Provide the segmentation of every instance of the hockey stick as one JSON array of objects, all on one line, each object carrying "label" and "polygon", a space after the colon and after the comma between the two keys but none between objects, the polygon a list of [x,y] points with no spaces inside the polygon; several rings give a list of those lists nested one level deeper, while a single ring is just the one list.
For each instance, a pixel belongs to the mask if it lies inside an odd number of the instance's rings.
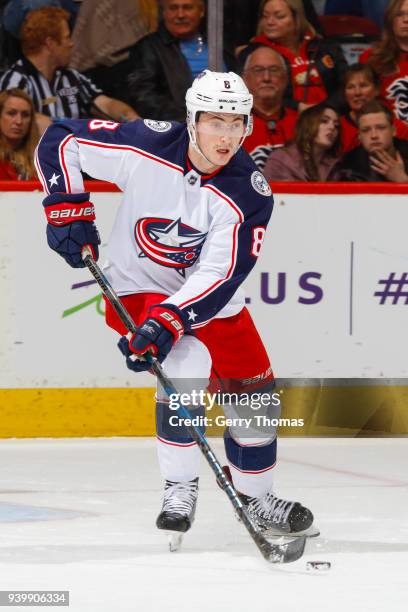
[{"label": "hockey stick", "polygon": [[[226,475],[219,461],[212,450],[207,440],[198,427],[191,425],[187,427],[191,436],[197,444],[213,472],[221,488],[225,492],[234,508],[237,515],[244,525],[263,556],[269,563],[286,563],[295,561],[303,555],[306,540],[304,535],[279,544],[268,541],[249,514],[231,482]],[[92,253],[88,247],[84,247],[82,254],[83,260],[108,301],[112,306],[127,329],[133,333],[137,333],[137,326],[113,289],[98,265],[93,258]],[[166,375],[161,364],[147,352],[144,357],[151,363],[151,369],[158,379],[168,395],[175,394],[180,397],[174,384]],[[191,418],[190,412],[181,403],[176,411],[184,418]]]}]

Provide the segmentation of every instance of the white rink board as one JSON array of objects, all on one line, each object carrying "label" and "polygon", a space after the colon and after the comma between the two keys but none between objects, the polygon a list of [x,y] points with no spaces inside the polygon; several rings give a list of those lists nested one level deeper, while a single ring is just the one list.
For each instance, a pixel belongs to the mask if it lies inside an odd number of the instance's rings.
[{"label": "white rink board", "polygon": [[[246,283],[247,293],[251,300],[249,307],[269,352],[276,376],[305,378],[378,377],[398,378],[408,376],[408,364],[404,349],[408,345],[407,298],[401,294],[395,305],[390,298],[382,306],[373,294],[381,288],[378,282],[394,272],[397,278],[408,272],[408,250],[407,245],[408,205],[406,195],[283,195],[279,194],[259,262]],[[94,302],[63,318],[63,312],[96,298],[99,292],[95,285],[72,289],[74,285],[91,280],[88,270],[73,270],[48,249],[45,238],[45,221],[39,192],[0,192],[2,219],[0,230],[0,372],[0,387],[118,387],[135,386],[135,377],[128,374],[116,345],[117,335],[107,328]],[[96,193],[92,198],[96,205],[98,227],[102,238],[101,262],[121,193]],[[299,299],[312,300],[316,293],[299,286],[299,278],[310,273],[318,275],[307,282],[321,287],[315,303],[300,303]],[[278,297],[278,273],[286,282],[286,292],[279,295],[279,303],[268,304],[264,300]],[[137,386],[153,386],[151,375],[139,375]],[[261,273],[268,286],[261,298]],[[408,281],[399,293],[408,292]]]},{"label": "white rink board", "polygon": [[[405,354],[408,339],[408,251],[407,245],[408,199],[403,195],[298,195],[277,195],[267,238],[257,266],[246,284],[247,294],[253,298],[250,308],[271,357],[276,377],[323,377],[327,378],[378,377],[396,378],[408,376],[408,361]],[[396,304],[392,304],[393,298],[388,298],[383,305],[374,293],[385,290],[377,281],[388,278],[393,271],[398,279],[405,273],[407,281],[402,289],[407,296],[399,296]],[[271,297],[277,296],[277,276],[279,272],[286,275],[286,297],[280,304],[266,304],[260,297],[260,277],[263,272],[269,273]],[[299,299],[312,299],[313,293],[298,288],[301,276],[311,272],[321,275],[318,280],[312,278],[310,282],[319,286],[323,292],[322,299],[314,304],[299,303]]]}]

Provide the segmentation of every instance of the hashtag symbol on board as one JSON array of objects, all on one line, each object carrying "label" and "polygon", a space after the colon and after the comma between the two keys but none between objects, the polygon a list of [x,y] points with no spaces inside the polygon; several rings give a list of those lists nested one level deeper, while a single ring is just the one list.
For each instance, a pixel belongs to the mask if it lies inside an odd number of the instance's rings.
[{"label": "hashtag symbol on board", "polygon": [[405,299],[404,305],[408,305],[408,273],[405,272],[401,274],[400,278],[396,278],[396,273],[393,272],[389,274],[388,278],[379,280],[378,284],[382,286],[382,290],[374,292],[374,296],[381,298],[379,304],[381,305],[385,304],[388,298],[392,299],[392,305],[398,304],[400,299]]}]

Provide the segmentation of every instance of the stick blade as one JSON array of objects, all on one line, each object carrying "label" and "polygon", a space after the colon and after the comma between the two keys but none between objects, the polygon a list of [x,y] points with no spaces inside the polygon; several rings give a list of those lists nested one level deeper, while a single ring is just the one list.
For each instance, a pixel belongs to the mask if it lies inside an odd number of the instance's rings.
[{"label": "stick blade", "polygon": [[291,539],[281,543],[267,541],[269,540],[260,534],[256,539],[258,547],[266,561],[275,564],[291,563],[301,558],[305,549],[306,537],[302,536]]}]

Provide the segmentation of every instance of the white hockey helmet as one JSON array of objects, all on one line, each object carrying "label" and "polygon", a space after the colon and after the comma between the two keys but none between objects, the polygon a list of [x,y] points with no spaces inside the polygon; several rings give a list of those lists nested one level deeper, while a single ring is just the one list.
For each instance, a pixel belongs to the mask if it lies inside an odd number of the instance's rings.
[{"label": "white hockey helmet", "polygon": [[243,114],[246,127],[243,137],[239,145],[241,145],[245,137],[252,133],[252,122],[251,111],[253,103],[253,98],[241,77],[232,72],[225,73],[219,72],[214,72],[206,69],[197,76],[192,85],[187,91],[186,96],[187,118],[187,125],[191,142],[196,151],[201,152],[198,147],[197,143],[196,128],[195,129],[197,113],[203,112]]}]

